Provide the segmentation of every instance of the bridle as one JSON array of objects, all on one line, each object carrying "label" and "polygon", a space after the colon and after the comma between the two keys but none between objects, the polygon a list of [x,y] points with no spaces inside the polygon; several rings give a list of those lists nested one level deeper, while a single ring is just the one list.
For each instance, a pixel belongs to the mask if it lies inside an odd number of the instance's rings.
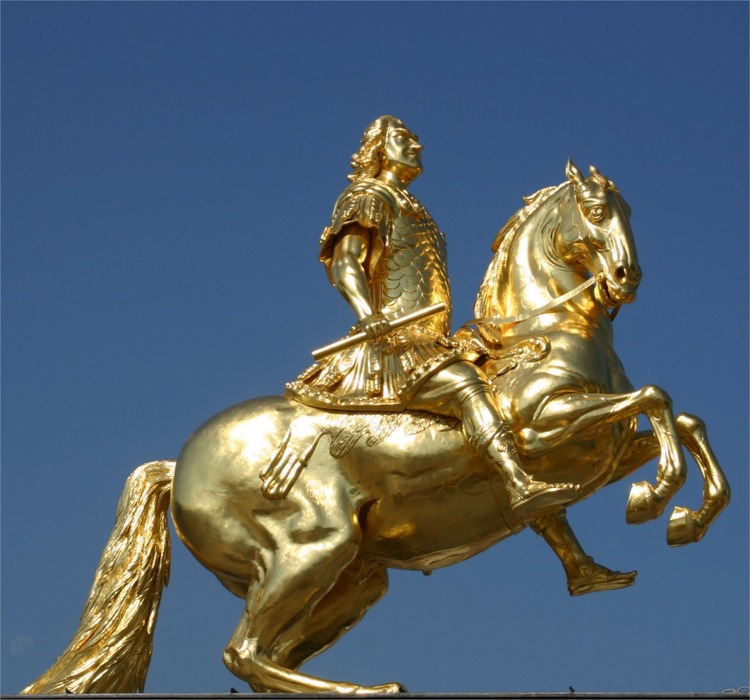
[{"label": "bridle", "polygon": [[[461,328],[466,328],[472,325],[485,325],[489,324],[504,325],[519,323],[531,319],[559,306],[565,302],[573,298],[595,284],[598,279],[595,277],[591,277],[570,291],[555,298],[549,302],[538,308],[528,312],[514,316],[506,317],[482,317],[472,319],[464,324]],[[612,322],[621,308],[621,304],[617,304],[612,311],[607,314]]]}]

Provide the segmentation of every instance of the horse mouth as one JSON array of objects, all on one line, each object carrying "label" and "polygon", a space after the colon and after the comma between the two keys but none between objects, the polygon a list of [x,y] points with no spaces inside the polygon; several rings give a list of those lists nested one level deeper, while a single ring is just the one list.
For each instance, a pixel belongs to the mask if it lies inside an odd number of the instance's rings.
[{"label": "horse mouth", "polygon": [[631,303],[635,298],[635,292],[629,289],[618,287],[616,291],[610,286],[606,279],[602,276],[597,281],[597,290],[599,299],[606,307],[611,308],[625,304]]}]

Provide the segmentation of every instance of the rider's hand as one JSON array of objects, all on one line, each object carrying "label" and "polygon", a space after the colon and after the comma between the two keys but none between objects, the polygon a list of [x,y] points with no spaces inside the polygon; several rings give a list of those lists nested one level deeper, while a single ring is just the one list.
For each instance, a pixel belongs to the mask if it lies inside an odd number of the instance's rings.
[{"label": "rider's hand", "polygon": [[379,313],[376,313],[361,319],[357,325],[358,329],[365,332],[370,340],[376,340],[381,339],[392,330],[391,324],[386,317]]}]

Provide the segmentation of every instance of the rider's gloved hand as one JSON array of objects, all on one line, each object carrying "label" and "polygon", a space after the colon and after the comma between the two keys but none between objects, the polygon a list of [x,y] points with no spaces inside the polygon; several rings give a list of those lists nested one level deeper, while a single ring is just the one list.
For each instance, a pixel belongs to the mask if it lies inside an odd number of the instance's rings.
[{"label": "rider's gloved hand", "polygon": [[381,339],[389,333],[392,329],[389,321],[382,313],[375,313],[360,320],[356,327],[357,329],[365,332],[370,340],[376,340]]}]

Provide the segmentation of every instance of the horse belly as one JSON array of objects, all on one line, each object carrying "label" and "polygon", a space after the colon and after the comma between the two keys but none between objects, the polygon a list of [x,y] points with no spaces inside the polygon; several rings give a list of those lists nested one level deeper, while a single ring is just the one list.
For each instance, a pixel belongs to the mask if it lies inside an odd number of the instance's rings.
[{"label": "horse belly", "polygon": [[488,548],[511,533],[500,512],[495,495],[503,486],[498,476],[488,470],[482,461],[466,453],[461,431],[446,432],[432,429],[416,436],[395,434],[376,448],[356,447],[346,459],[351,478],[370,499],[360,518],[364,551],[370,557],[392,568],[431,570],[462,561]]}]

